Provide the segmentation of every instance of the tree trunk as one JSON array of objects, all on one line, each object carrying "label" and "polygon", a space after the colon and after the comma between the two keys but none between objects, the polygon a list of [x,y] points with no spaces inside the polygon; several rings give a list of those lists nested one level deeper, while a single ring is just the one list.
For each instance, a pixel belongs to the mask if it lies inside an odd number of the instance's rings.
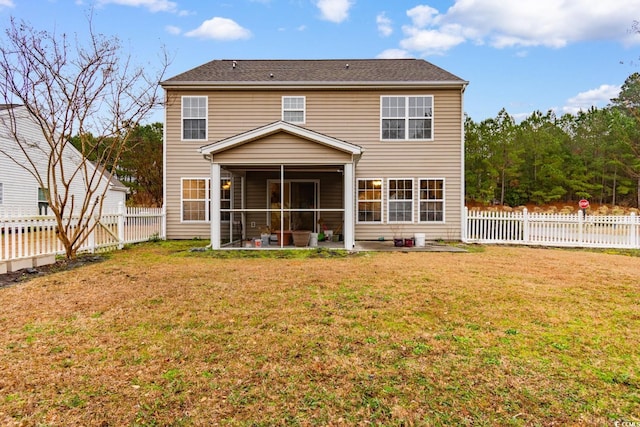
[{"label": "tree trunk", "polygon": [[615,205],[616,203],[617,182],[617,169],[618,168],[614,169],[614,174],[612,186],[612,204]]},{"label": "tree trunk", "polygon": [[500,205],[504,205],[505,197],[505,177],[506,173],[504,168],[502,171],[501,178],[501,190]]}]

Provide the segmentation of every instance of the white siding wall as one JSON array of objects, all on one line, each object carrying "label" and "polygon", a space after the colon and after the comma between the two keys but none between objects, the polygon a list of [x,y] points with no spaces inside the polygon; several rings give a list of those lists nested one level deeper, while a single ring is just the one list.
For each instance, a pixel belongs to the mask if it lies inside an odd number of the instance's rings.
[{"label": "white siding wall", "polygon": [[[20,206],[37,212],[38,192],[39,185],[33,175],[24,169],[33,170],[33,167],[21,151],[11,135],[8,126],[9,115],[7,111],[0,111],[0,147],[5,153],[0,152],[0,180],[3,184],[4,195],[3,200],[3,207]],[[24,109],[18,109],[17,114],[17,127],[21,136],[27,141],[34,144],[34,148],[30,151],[29,156],[33,161],[42,177],[46,177],[46,169],[48,161],[48,146],[39,128],[27,114]],[[117,209],[118,203],[125,201],[125,192],[109,190],[104,201],[105,211],[111,212]],[[79,163],[81,158],[79,153],[72,146],[66,154],[65,165],[65,172],[68,178]],[[86,196],[86,184],[80,174],[71,182],[70,191],[77,200],[83,200]],[[99,189],[103,189],[106,184],[106,179],[102,179]]]}]

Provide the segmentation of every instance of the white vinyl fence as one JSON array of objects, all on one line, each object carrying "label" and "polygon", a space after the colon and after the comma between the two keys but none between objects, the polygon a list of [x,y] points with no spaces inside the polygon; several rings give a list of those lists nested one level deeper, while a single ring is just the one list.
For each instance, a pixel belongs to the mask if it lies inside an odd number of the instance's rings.
[{"label": "white vinyl fence", "polygon": [[584,215],[581,210],[575,214],[530,213],[525,209],[521,212],[502,212],[470,211],[465,208],[465,214],[463,240],[468,243],[513,244],[565,247],[582,247],[636,249],[640,248],[640,218],[634,213],[627,215]]},{"label": "white vinyl fence", "polygon": [[[57,225],[54,216],[37,216],[32,212],[28,212],[26,216],[23,211],[16,209],[2,209],[0,213],[0,263],[25,259],[29,259],[60,254],[64,254],[64,249],[56,235]],[[92,252],[122,248],[125,244],[145,241],[156,238],[164,240],[164,213],[162,208],[152,208],[126,207],[120,206],[117,213],[103,213],[101,217],[94,220],[98,223],[93,232],[88,235],[83,245],[78,252]],[[26,264],[17,263],[21,266]]]}]

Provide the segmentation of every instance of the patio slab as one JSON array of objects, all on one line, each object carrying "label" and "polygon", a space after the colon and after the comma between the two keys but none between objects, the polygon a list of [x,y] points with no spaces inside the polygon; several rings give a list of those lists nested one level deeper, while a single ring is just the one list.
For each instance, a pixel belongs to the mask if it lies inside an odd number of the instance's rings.
[{"label": "patio slab", "polygon": [[[353,251],[359,252],[360,251],[384,252],[388,251],[399,252],[468,252],[463,248],[438,242],[426,241],[424,247],[396,247],[391,239],[382,241],[377,240],[375,241],[356,241]],[[308,246],[302,247],[297,247],[290,245],[284,247],[284,249],[312,249],[316,248],[333,249],[344,249],[344,242],[324,242],[319,242],[317,247],[312,247]],[[253,247],[255,246],[248,246],[240,242],[234,244],[225,246],[225,249],[269,250],[279,250],[282,248],[277,244],[271,244],[267,246]]]},{"label": "patio slab", "polygon": [[425,247],[418,247],[414,246],[410,247],[396,247],[392,241],[388,241],[356,241],[354,250],[359,251],[378,251],[382,252],[386,251],[405,252],[467,252],[465,249],[458,247],[442,243],[430,242],[425,242]]}]

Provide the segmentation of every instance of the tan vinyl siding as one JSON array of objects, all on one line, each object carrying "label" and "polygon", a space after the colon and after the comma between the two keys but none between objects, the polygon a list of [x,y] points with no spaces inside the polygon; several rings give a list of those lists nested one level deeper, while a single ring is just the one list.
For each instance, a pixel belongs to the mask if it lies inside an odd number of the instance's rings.
[{"label": "tan vinyl siding", "polygon": [[[462,105],[460,89],[386,90],[286,90],[271,88],[267,90],[228,90],[170,91],[168,98],[167,113],[166,176],[167,234],[171,238],[209,237],[209,224],[180,224],[180,177],[207,177],[210,173],[209,163],[197,152],[200,146],[221,140],[280,120],[282,96],[306,96],[306,122],[302,127],[363,147],[364,152],[356,167],[356,178],[385,178],[385,191],[388,178],[413,178],[415,187],[414,202],[416,223],[404,225],[402,230],[408,237],[415,232],[425,232],[428,239],[459,239],[462,192]],[[384,95],[434,95],[433,141],[380,141],[380,98]],[[246,144],[224,153],[216,154],[216,160],[238,162],[250,156],[271,161],[310,161],[315,155],[323,162],[339,163],[342,153],[314,143],[297,139],[285,134],[277,134],[264,140]],[[180,140],[181,124],[180,99],[181,95],[208,95],[208,141],[188,142]],[[445,178],[445,223],[418,223],[418,183],[420,178]],[[392,238],[393,232],[387,223],[379,225],[356,224],[356,239]],[[298,152],[261,152],[266,148],[279,150],[294,146]],[[383,201],[386,222],[386,190]],[[247,199],[260,196],[247,194]]]},{"label": "tan vinyl siding", "polygon": [[[264,209],[268,208],[267,197],[267,179],[274,179],[278,175],[274,173],[248,173],[246,179],[247,186],[246,190],[246,207],[249,209]],[[267,220],[268,216],[267,212],[248,212],[246,215],[246,221],[247,227],[246,232],[247,238],[252,238],[259,237],[261,232],[267,225]],[[255,227],[252,227],[252,223],[255,223]]]},{"label": "tan vinyl siding", "polygon": [[230,150],[215,154],[214,161],[226,164],[280,164],[284,163],[307,164],[345,163],[351,160],[350,154],[338,151],[330,147],[325,146],[284,133],[278,133],[256,141],[250,142]]}]

